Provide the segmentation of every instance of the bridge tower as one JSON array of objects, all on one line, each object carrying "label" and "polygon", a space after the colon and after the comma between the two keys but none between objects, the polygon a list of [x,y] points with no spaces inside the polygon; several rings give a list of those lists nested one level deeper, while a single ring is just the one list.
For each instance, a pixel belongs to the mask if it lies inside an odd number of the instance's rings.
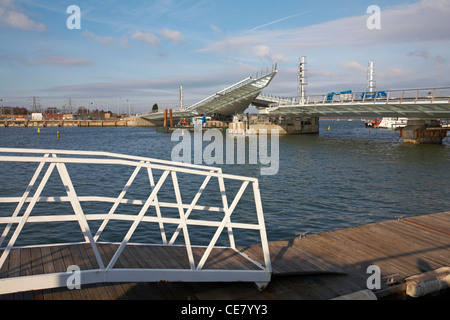
[{"label": "bridge tower", "polygon": [[368,67],[368,73],[367,77],[368,83],[368,88],[369,92],[373,92],[376,87],[376,84],[374,72],[374,62],[372,61],[370,61]]},{"label": "bridge tower", "polygon": [[301,56],[299,60],[298,84],[298,97],[300,101],[300,105],[306,103],[307,93],[307,89],[308,81],[306,65],[307,65],[306,56]]},{"label": "bridge tower", "polygon": [[183,90],[183,86],[180,86],[179,98],[180,110],[183,110],[184,106],[184,99]]}]

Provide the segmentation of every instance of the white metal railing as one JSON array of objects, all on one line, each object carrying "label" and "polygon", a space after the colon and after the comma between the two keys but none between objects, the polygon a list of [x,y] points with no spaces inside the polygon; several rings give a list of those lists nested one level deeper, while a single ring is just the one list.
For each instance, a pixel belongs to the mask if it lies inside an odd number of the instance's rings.
[{"label": "white metal railing", "polygon": [[[188,107],[187,110],[194,110],[199,107],[217,98],[235,90],[246,85],[250,83],[256,83],[265,77],[272,73],[277,71],[277,64],[273,65],[271,71],[267,68],[266,72],[262,71],[260,75],[256,74],[256,78],[249,77],[243,80],[224,89]],[[265,82],[264,87],[266,84]]]},{"label": "white metal railing", "polygon": [[261,94],[259,98],[266,100],[276,106],[307,105],[323,105],[343,103],[383,103],[387,104],[416,103],[430,102],[430,103],[442,101],[446,102],[450,102],[450,87],[440,87],[436,88],[404,89],[384,91],[386,90],[376,90],[372,92],[367,91],[361,92],[333,92],[328,94],[316,95],[310,95],[302,102],[299,97],[281,97],[273,95]]},{"label": "white metal railing", "polygon": [[[104,152],[22,149],[0,148],[0,162],[11,163],[34,163],[39,164],[21,197],[4,197],[0,188],[0,204],[18,204],[10,215],[0,206],[0,230],[4,229],[0,239],[0,270],[5,270],[5,263],[26,223],[78,222],[86,243],[90,244],[99,268],[94,270],[81,270],[81,284],[102,282],[175,281],[241,281],[254,282],[263,287],[271,280],[271,265],[258,180],[254,178],[225,174],[218,168],[189,164],[176,163],[162,160]],[[184,243],[190,267],[184,270],[176,269],[124,269],[115,268],[116,263],[138,227],[144,223],[158,224],[163,246],[173,246],[179,234],[183,233]],[[109,197],[93,195],[79,196],[66,166],[74,164],[81,165],[116,165],[132,167],[134,170],[119,195],[115,197]],[[255,265],[255,270],[215,270],[205,268],[206,263],[219,238],[225,229],[228,231],[228,247]],[[0,294],[46,288],[65,285],[64,281],[71,275],[67,273],[56,273],[10,278],[0,278]],[[113,220],[120,221],[128,221],[132,223],[109,262],[105,264],[98,249],[99,238]],[[259,263],[239,251],[235,243],[235,230],[253,230],[259,233],[264,261]],[[254,214],[256,223],[232,222],[232,214],[249,184],[253,187],[254,212],[249,208],[248,215]],[[190,232],[196,226],[215,228],[214,235],[206,246],[203,256],[196,262],[194,258]],[[183,202],[178,179],[181,173],[200,177],[203,182],[192,200],[188,203]],[[127,199],[126,195],[129,188],[143,168],[149,179],[149,197],[142,199]],[[38,203],[53,203],[56,202],[69,202],[74,212],[62,215],[32,215],[33,210]],[[212,178],[217,179],[222,205],[218,207],[198,205],[198,200],[207,190]],[[55,168],[65,188],[66,196],[44,197],[42,192]],[[159,201],[158,194],[165,182],[169,180],[170,176],[176,201],[172,203]],[[108,212],[86,214],[83,209],[85,204],[90,202],[113,203]],[[231,204],[228,203],[224,182],[229,180],[237,181],[240,187]],[[116,212],[119,205],[124,203],[139,206],[140,210],[138,214],[121,214]],[[178,209],[179,217],[169,217],[164,214],[165,208]],[[221,220],[208,220],[208,212],[223,213]],[[87,221],[101,221],[100,226],[95,234]],[[202,213],[202,219],[189,219],[193,209]],[[176,230],[170,238],[166,227],[175,224]],[[153,173],[157,171],[162,172],[157,182]],[[146,214],[151,208],[155,209],[153,215]]]}]

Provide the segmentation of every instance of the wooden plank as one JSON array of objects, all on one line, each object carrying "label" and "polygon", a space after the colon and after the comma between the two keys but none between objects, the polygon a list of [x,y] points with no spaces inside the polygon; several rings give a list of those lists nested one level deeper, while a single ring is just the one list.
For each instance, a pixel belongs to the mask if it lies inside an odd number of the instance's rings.
[{"label": "wooden plank", "polygon": [[[86,260],[85,259],[87,266],[91,269],[98,269],[99,267],[98,263],[96,259],[92,248],[90,244],[89,243],[85,243],[80,246],[80,251],[82,255]],[[96,284],[91,287],[95,288],[97,293],[96,297],[101,300],[109,300],[110,298],[107,291],[104,286],[103,284]]]},{"label": "wooden plank", "polygon": [[371,227],[363,228],[365,232],[369,234],[378,239],[377,241],[385,243],[389,243],[391,248],[395,253],[395,250],[400,251],[396,254],[400,257],[405,256],[403,252],[408,253],[413,256],[417,256],[419,253],[434,247],[432,244],[421,240],[422,239],[414,239],[414,233],[409,232],[410,227],[408,224],[395,222],[381,224],[375,227]]},{"label": "wooden plank", "polygon": [[383,229],[371,228],[370,231],[376,236],[381,239],[392,239],[394,246],[407,246],[417,255],[423,258],[424,262],[431,260],[441,265],[450,265],[450,255],[447,254],[450,246],[450,238],[445,242],[445,236],[433,234],[426,235],[426,233],[431,233],[427,230],[421,230],[421,228],[403,222],[397,223],[383,224]]},{"label": "wooden plank", "polygon": [[41,247],[41,258],[42,262],[43,270],[45,274],[48,274],[56,272],[55,269],[52,258],[51,250],[50,247]]},{"label": "wooden plank", "polygon": [[431,245],[444,245],[449,243],[449,237],[445,235],[426,228],[424,228],[415,224],[404,221],[391,221],[389,222],[381,222],[378,227],[390,230],[395,233],[399,237],[406,239],[412,239],[412,241],[419,241],[419,243],[427,243]]},{"label": "wooden plank", "polygon": [[[52,246],[54,247],[50,247],[51,257],[53,264],[55,273],[56,272],[66,272],[67,270],[62,257],[61,250],[60,246]],[[72,296],[70,292],[68,292],[62,288],[54,288],[56,289],[52,289],[53,297],[57,300],[71,300]]]},{"label": "wooden plank", "polygon": [[[32,267],[32,274],[35,275],[40,275],[44,274],[44,269],[42,263],[42,256],[41,249],[40,247],[36,247],[31,249]],[[37,290],[33,292],[33,300],[44,300],[44,297],[43,290]]]},{"label": "wooden plank", "polygon": [[448,212],[443,212],[432,214],[427,215],[423,215],[424,217],[429,216],[434,218],[438,218],[442,220],[446,221],[447,225],[448,224],[450,223],[450,211]]},{"label": "wooden plank", "polygon": [[[8,271],[9,257],[9,255],[3,264],[3,265],[0,269],[0,279],[5,278],[8,276]],[[0,250],[0,257],[1,257],[4,251],[5,250]]]},{"label": "wooden plank", "polygon": [[[70,245],[69,248],[72,255],[72,256],[81,270],[89,270],[90,268],[90,263],[88,259],[81,252],[82,245]],[[94,286],[84,286],[84,284],[79,292],[81,295],[81,300],[99,300],[100,298],[97,291]]]},{"label": "wooden plank", "polygon": [[8,272],[8,276],[9,278],[13,277],[17,277],[20,276],[21,258],[21,251],[18,249],[14,249],[10,251],[9,256]]},{"label": "wooden plank", "polygon": [[[374,258],[382,256],[378,248],[375,245],[375,249],[360,242],[360,239],[354,237],[345,237],[344,235],[333,232],[318,236],[308,238],[300,241],[303,245],[307,246],[309,250],[316,254],[317,246],[322,252],[321,258],[325,260],[330,259],[329,261],[354,277],[359,278],[363,276],[367,278],[366,270],[370,265],[374,264]],[[396,267],[392,265],[388,262],[384,262],[382,268],[382,273],[387,272],[384,275],[392,274]]]},{"label": "wooden plank", "polygon": [[408,240],[411,246],[417,245],[421,245],[422,249],[418,249],[418,253],[426,256],[434,260],[435,260],[440,256],[441,263],[447,264],[450,258],[447,253],[447,255],[443,255],[439,252],[447,250],[450,244],[450,238],[444,235],[428,230],[422,228],[413,224],[402,222],[402,228],[394,227],[390,226],[386,226],[387,229],[391,228],[391,231],[396,233],[401,236],[404,241]]},{"label": "wooden plank", "polygon": [[341,291],[340,287],[346,287],[353,288],[354,292],[360,290],[366,286],[367,273],[366,275],[367,266],[364,262],[371,257],[356,249],[349,248],[341,243],[337,243],[323,237],[316,237],[312,236],[297,242],[303,247],[306,248],[325,261],[340,268],[348,274],[339,279],[345,279],[338,287],[334,289],[337,293]]},{"label": "wooden plank", "polygon": [[450,222],[446,220],[441,216],[442,217],[436,216],[419,216],[421,217],[416,217],[404,219],[404,221],[408,221],[411,223],[415,223],[429,229],[429,230],[433,230],[437,232],[439,232],[445,235],[450,236]]},{"label": "wooden plank", "polygon": [[[244,257],[237,252],[232,249],[216,248],[211,251],[211,252],[202,270],[211,269],[240,270],[261,270],[256,265],[249,261]],[[206,248],[202,247],[194,247],[193,250],[195,261],[200,261],[206,250]]]},{"label": "wooden plank", "polygon": [[[274,251],[271,250],[271,255],[278,254],[274,257],[273,264],[275,275],[280,274],[297,274],[328,273],[344,273],[342,269],[336,267],[326,263],[321,259],[317,258],[308,251],[300,247],[293,248],[285,247],[282,248],[270,247],[278,250]],[[277,269],[281,263],[285,263],[285,272],[278,272]]]},{"label": "wooden plank", "polygon": [[[153,248],[149,246],[128,245],[127,248],[137,263],[141,268],[164,268],[164,263],[158,259],[155,259],[154,253],[151,249]],[[137,284],[138,290],[144,290],[144,292],[139,294],[143,298],[150,297],[155,300],[164,299],[174,299],[173,295],[164,284],[158,283],[147,283],[147,286],[143,289],[144,285],[142,284]]]},{"label": "wooden plank", "polygon": [[[378,239],[373,237],[368,234],[367,230],[360,230],[360,228],[352,228],[347,230],[338,230],[333,234],[338,235],[343,239],[346,239],[347,245],[352,248],[360,247],[364,247],[364,251],[370,252],[370,257],[366,266],[375,264],[382,268],[382,262],[388,262],[392,266],[396,266],[396,273],[402,271],[408,274],[421,272],[416,265],[417,257],[408,247],[393,246],[395,239],[385,240],[387,239]],[[433,262],[427,261],[431,264]]]},{"label": "wooden plank", "polygon": [[[61,245],[63,246],[60,246],[61,257],[65,267],[65,271],[66,273],[70,265],[71,266],[77,266],[79,267],[78,263],[79,263],[72,255],[72,253],[70,249],[70,246],[65,245]],[[75,289],[71,290],[67,287],[63,287],[62,290],[66,291],[72,295],[72,300],[80,300],[82,299],[80,291]]]},{"label": "wooden plank", "polygon": [[[167,268],[176,269],[190,269],[187,255],[186,248],[182,247],[174,246],[160,246],[158,252],[155,258],[160,259]],[[175,300],[182,300],[186,298],[186,293],[179,284],[170,283],[166,282],[157,287],[161,290],[165,290],[164,293],[170,293]]]},{"label": "wooden plank", "polygon": [[161,251],[159,251],[160,256],[165,262],[169,264],[168,268],[179,269],[190,269],[190,266],[186,248],[182,247],[174,246],[161,246]]},{"label": "wooden plank", "polygon": [[[109,283],[104,285],[105,288],[110,296],[112,300],[126,299],[126,288],[123,287],[122,284]],[[107,261],[111,261],[112,258],[119,246],[118,245],[104,244],[98,244],[97,246],[102,257],[105,256],[106,260]],[[118,260],[115,267],[118,268],[117,263],[118,265]]]},{"label": "wooden plank", "polygon": [[[345,273],[343,270],[322,259],[305,248],[300,245],[294,247],[290,246],[293,242],[277,242],[269,244],[269,248],[273,272],[274,275],[302,275],[317,273],[336,273],[341,274]],[[263,261],[263,253],[260,245],[255,245],[241,249],[245,253],[259,261]],[[285,243],[289,245],[282,245]]]},{"label": "wooden plank", "polygon": [[[129,283],[120,283],[115,286],[116,291],[121,293],[120,299],[135,299],[137,298],[136,294],[133,289],[133,285]],[[115,265],[114,268],[136,268],[136,266],[129,263],[125,256],[128,254],[127,247],[125,247]],[[111,260],[117,250],[119,246],[115,245],[105,245],[104,248],[108,247],[110,248],[108,256]]]},{"label": "wooden plank", "polygon": [[[55,271],[54,267],[53,262],[51,259],[51,251],[49,247],[41,247],[41,259],[42,263],[43,271],[46,274],[54,273]],[[55,298],[53,295],[53,291],[52,289],[48,289],[43,291],[43,299],[46,300],[55,300]]]}]

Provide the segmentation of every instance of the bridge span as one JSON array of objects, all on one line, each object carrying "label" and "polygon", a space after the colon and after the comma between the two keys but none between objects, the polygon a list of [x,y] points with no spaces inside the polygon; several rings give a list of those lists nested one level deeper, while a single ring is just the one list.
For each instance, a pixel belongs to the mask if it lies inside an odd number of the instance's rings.
[{"label": "bridge span", "polygon": [[354,93],[350,91],[334,92],[323,95],[294,98],[279,98],[271,96],[260,95],[252,103],[260,109],[260,114],[268,115],[283,118],[313,118],[317,120],[323,116],[352,117],[400,117],[408,119],[406,127],[398,129],[401,139],[405,142],[417,144],[441,144],[450,129],[441,127],[440,119],[450,119],[450,87],[434,88],[384,91],[371,91]]},{"label": "bridge span", "polygon": [[328,116],[351,117],[402,117],[420,119],[445,119],[450,118],[450,87],[443,88],[434,88],[365,92],[360,92],[354,93],[350,91],[313,96],[309,96],[305,99],[293,98],[282,98],[264,95],[260,95],[252,103],[262,109],[259,113],[270,115],[292,117],[315,117]]}]

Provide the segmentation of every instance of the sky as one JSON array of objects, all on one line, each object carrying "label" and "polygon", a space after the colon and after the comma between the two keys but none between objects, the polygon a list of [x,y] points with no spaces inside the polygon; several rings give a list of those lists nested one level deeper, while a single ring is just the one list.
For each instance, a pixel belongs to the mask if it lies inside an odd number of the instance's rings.
[{"label": "sky", "polygon": [[[333,91],[351,90],[361,91],[367,88],[367,68],[369,60],[374,62],[377,88],[381,90],[441,87],[450,87],[450,0],[395,1],[373,0],[368,1],[298,0],[293,1],[247,0],[158,0],[154,1],[132,0],[128,1],[46,0],[0,0],[0,103],[5,106],[31,107],[33,96],[37,97],[43,107],[63,107],[71,97],[73,105],[114,111],[126,109],[135,113],[147,113],[155,102],[162,108],[176,108],[179,104],[179,87],[184,86],[184,105],[190,105],[243,79],[269,69],[277,62],[278,73],[264,93],[288,97],[297,96],[298,57],[306,55],[308,64],[308,94],[322,94]],[[72,12],[66,11],[71,4],[80,7],[80,29],[68,29],[68,21],[74,23]],[[367,9],[373,4],[380,9],[379,15]]]}]

